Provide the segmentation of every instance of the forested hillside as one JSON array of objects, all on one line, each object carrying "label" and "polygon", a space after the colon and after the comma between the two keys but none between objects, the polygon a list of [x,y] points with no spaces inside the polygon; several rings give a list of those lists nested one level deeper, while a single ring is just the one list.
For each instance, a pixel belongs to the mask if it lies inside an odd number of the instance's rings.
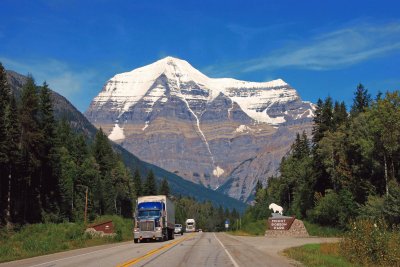
[{"label": "forested hillside", "polygon": [[[0,98],[0,171],[1,175],[0,200],[1,223],[5,225],[44,222],[76,221],[84,218],[85,194],[88,190],[88,213],[89,219],[105,214],[116,214],[128,217],[132,216],[134,199],[140,195],[158,193],[153,168],[158,176],[169,174],[156,167],[147,166],[121,148],[112,144],[101,130],[92,134],[93,127],[89,127],[72,112],[68,112],[58,104],[54,106],[54,94],[45,82],[42,86],[37,86],[32,77],[13,75],[12,83],[16,83],[17,92],[12,92],[7,80],[6,73],[1,65],[0,70],[1,79]],[[191,192],[193,187],[186,182],[180,191],[179,177],[173,177],[173,192],[184,193],[207,197],[207,194],[198,191]],[[219,203],[228,206],[235,201],[230,202],[221,197]],[[219,197],[211,196],[214,206]],[[71,113],[69,118],[61,115],[65,113]],[[141,185],[145,175],[147,181]]]},{"label": "forested hillside", "polygon": [[268,188],[263,189],[259,183],[256,198],[256,205],[247,211],[247,215],[255,219],[267,218],[269,212],[265,210],[268,204],[273,202],[282,204],[286,214],[292,214],[304,219],[323,225],[345,228],[350,220],[358,218],[384,218],[390,224],[400,224],[400,98],[399,91],[388,92],[384,95],[379,93],[373,100],[367,90],[360,83],[356,90],[353,104],[348,112],[343,102],[334,101],[329,97],[318,101],[311,140],[305,133],[299,133],[288,155],[282,159],[280,166],[280,175],[269,180]]}]

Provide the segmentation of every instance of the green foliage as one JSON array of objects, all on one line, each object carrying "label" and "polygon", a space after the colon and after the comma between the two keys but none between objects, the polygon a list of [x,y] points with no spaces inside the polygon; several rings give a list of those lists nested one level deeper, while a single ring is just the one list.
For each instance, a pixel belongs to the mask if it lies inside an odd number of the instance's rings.
[{"label": "green foliage", "polygon": [[383,208],[383,212],[385,217],[389,223],[394,224],[400,225],[400,185],[396,182],[392,180],[392,181],[389,182],[389,192],[387,196],[385,198]]},{"label": "green foliage", "polygon": [[[356,91],[351,116],[347,115],[345,104],[336,101],[334,105],[330,96],[324,100],[318,100],[315,112],[311,151],[307,151],[307,142],[303,142],[298,133],[290,152],[281,162],[279,177],[268,179],[268,202],[275,202],[283,206],[286,214],[294,214],[299,218],[307,219],[317,224],[344,229],[348,225],[348,221],[357,217],[366,218],[373,218],[384,217],[389,224],[400,224],[400,192],[399,187],[400,175],[400,96],[398,91],[377,97],[376,101],[371,101],[368,91],[360,84]],[[252,215],[257,208],[250,208]]]},{"label": "green foliage", "polygon": [[261,236],[265,235],[265,232],[267,227],[266,220],[258,220],[256,221],[248,222],[244,221],[240,230],[250,234],[251,235]]},{"label": "green foliage", "polygon": [[365,266],[397,266],[400,261],[400,249],[399,251],[400,234],[399,229],[396,227],[392,229],[388,226],[384,220],[379,220],[363,219],[351,223],[349,232],[345,236],[340,245],[341,250],[341,254],[345,256],[349,261]]},{"label": "green foliage", "polygon": [[353,105],[351,109],[350,115],[355,116],[365,111],[369,106],[371,102],[371,97],[366,88],[361,84],[359,84],[354,94]]},{"label": "green foliage", "polygon": [[94,222],[113,220],[116,234],[115,238],[92,238],[88,235],[84,235],[85,227],[82,223],[61,223],[55,224],[51,223],[26,225],[17,231],[11,232],[4,229],[0,231],[0,258],[0,262],[8,261],[30,257],[53,253],[60,251],[108,243],[117,241],[132,240],[132,231],[133,223],[131,219],[124,219],[119,216],[106,216],[98,217]]},{"label": "green foliage", "polygon": [[164,195],[168,196],[170,195],[170,191],[169,187],[168,182],[165,177],[164,179],[163,177],[163,180],[162,180],[159,192],[160,195]]},{"label": "green foliage", "polygon": [[351,194],[347,191],[343,190],[338,193],[328,189],[324,197],[320,194],[316,194],[316,205],[314,209],[309,212],[309,216],[312,221],[321,225],[341,228],[345,228],[349,220],[355,217],[357,213],[357,206]]},{"label": "green foliage", "polygon": [[307,221],[303,221],[304,224],[310,236],[327,237],[335,237],[342,236],[344,232],[343,230],[336,228],[338,227],[320,226],[322,225],[312,223]]},{"label": "green foliage", "polygon": [[143,194],[146,195],[156,195],[157,193],[157,186],[154,174],[152,170],[151,169],[147,175],[145,183],[143,189]]},{"label": "green foliage", "polygon": [[4,70],[0,65],[0,147],[4,146],[0,153],[1,188],[0,193],[0,225],[5,224],[10,228],[15,224],[46,222],[77,221],[83,221],[85,208],[87,199],[88,218],[92,219],[99,215],[108,214],[117,214],[127,217],[132,217],[133,203],[135,196],[135,190],[131,175],[120,157],[114,151],[106,135],[100,129],[91,144],[82,134],[77,134],[66,120],[56,121],[52,104],[51,92],[46,82],[40,87],[36,86],[33,78],[29,76],[23,87],[19,103],[16,102],[6,82]]},{"label": "green foliage", "polygon": [[185,225],[186,219],[191,218],[195,219],[196,223],[196,227],[204,230],[205,231],[224,231],[225,229],[224,223],[227,218],[231,223],[230,230],[235,229],[239,227],[236,223],[240,216],[238,212],[234,209],[230,211],[228,210],[224,211],[221,205],[216,209],[210,201],[206,201],[201,203],[191,198],[187,197],[182,197],[175,199],[175,221],[180,224]]},{"label": "green foliage", "polygon": [[321,244],[309,244],[299,247],[291,248],[284,250],[284,254],[289,257],[295,260],[301,262],[305,266],[315,267],[324,266],[329,266],[334,267],[338,266],[349,267],[358,266],[347,261],[344,257],[340,255],[338,243],[323,243]]}]

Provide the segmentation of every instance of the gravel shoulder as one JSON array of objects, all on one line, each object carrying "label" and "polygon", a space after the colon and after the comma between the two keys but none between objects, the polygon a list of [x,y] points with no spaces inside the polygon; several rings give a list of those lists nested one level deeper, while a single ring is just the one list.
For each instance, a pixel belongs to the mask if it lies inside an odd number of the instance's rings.
[{"label": "gravel shoulder", "polygon": [[236,241],[244,243],[249,246],[253,247],[258,250],[275,258],[279,258],[284,262],[290,265],[294,265],[298,266],[300,264],[292,259],[285,257],[282,252],[288,248],[301,246],[306,244],[325,243],[332,243],[339,242],[341,238],[315,237],[308,237],[298,238],[292,237],[274,238],[262,236],[253,237],[249,236],[236,236],[227,234],[223,234],[231,238],[236,240]]}]

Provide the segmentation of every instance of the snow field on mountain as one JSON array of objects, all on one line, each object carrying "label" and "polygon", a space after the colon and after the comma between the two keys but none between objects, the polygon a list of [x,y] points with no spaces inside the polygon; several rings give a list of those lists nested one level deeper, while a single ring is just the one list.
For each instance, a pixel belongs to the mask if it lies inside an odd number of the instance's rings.
[{"label": "snow field on mountain", "polygon": [[[163,85],[159,85],[155,88],[152,88],[156,79],[163,75],[167,77],[171,95],[174,95],[187,102],[187,100],[212,101],[221,93],[230,98],[233,102],[237,103],[240,107],[248,116],[257,121],[276,125],[284,123],[286,121],[283,116],[271,117],[266,112],[270,106],[276,103],[288,102],[299,98],[296,91],[281,79],[261,83],[244,81],[237,80],[229,78],[220,78],[214,79],[208,77],[193,67],[186,61],[171,57],[167,57],[148,65],[125,73],[117,74],[107,82],[104,89],[94,100],[99,108],[105,103],[111,101],[120,115],[127,111],[138,102],[143,99],[148,103],[149,107],[147,112],[151,112],[153,104],[160,100],[163,102],[167,101],[166,90]],[[180,84],[195,82],[199,88],[208,92],[208,97],[201,95],[182,93]]]}]

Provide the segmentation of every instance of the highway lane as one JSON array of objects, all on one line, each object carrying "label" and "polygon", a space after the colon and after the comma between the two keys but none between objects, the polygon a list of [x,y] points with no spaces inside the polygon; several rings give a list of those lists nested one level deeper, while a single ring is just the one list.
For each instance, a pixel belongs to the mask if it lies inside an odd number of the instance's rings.
[{"label": "highway lane", "polygon": [[254,266],[254,267],[261,266],[265,267],[272,266],[293,266],[294,262],[280,255],[279,252],[285,248],[289,247],[302,245],[308,243],[334,242],[338,239],[300,238],[273,239],[264,237],[244,237],[232,236],[222,233],[188,233],[181,236],[176,236],[175,240],[171,240],[166,242],[154,242],[134,244],[134,241],[75,250],[1,264],[0,267],[31,266],[39,267],[68,266],[82,266],[86,267],[99,266],[136,266],[163,267],[176,266],[180,267],[189,266],[219,266],[223,267]]}]

